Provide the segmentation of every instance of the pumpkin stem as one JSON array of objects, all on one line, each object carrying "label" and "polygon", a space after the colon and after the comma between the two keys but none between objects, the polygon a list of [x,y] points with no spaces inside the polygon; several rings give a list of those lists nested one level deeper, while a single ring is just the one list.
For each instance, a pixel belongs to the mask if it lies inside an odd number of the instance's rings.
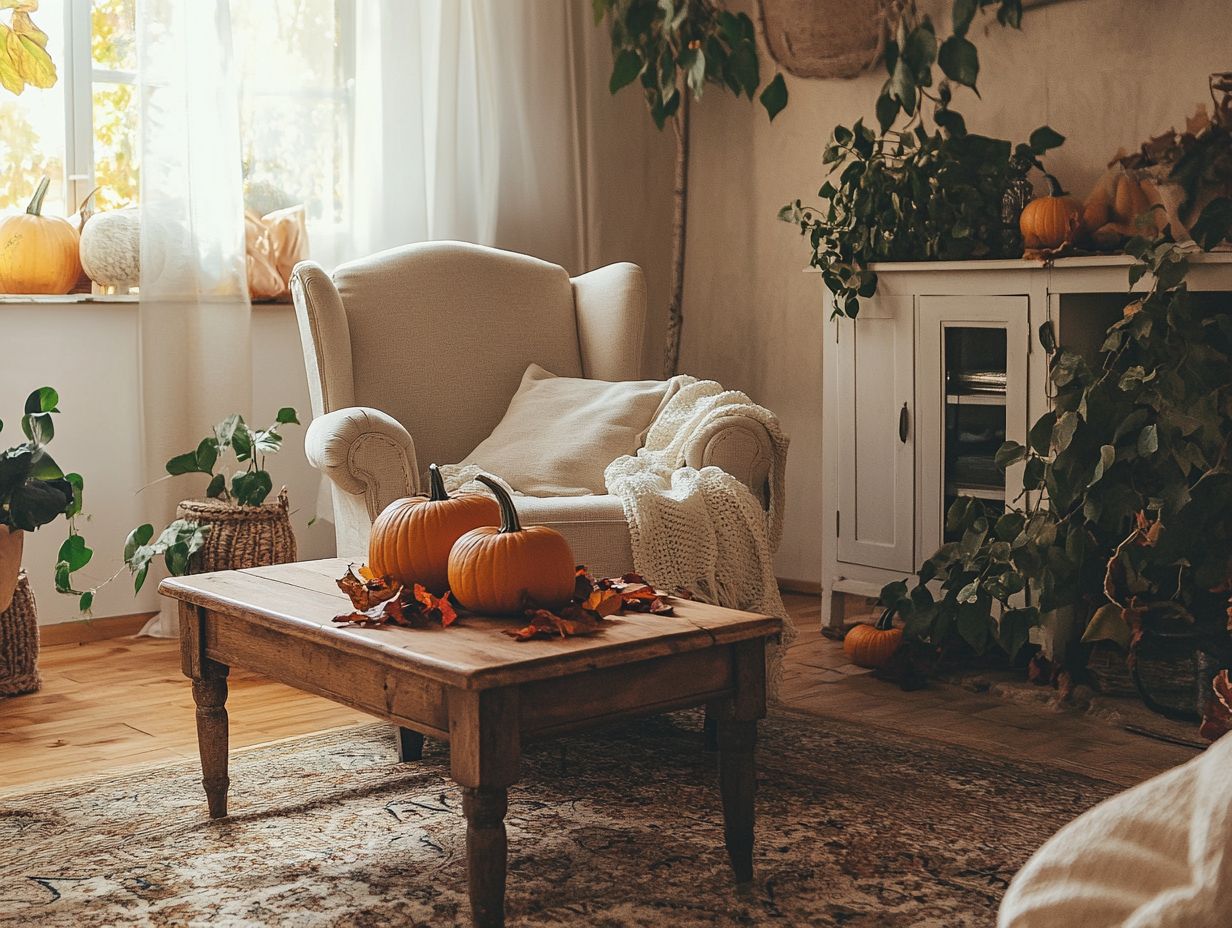
[{"label": "pumpkin stem", "polygon": [[450,499],[446,490],[438,465],[434,463],[429,465],[429,476],[430,490],[429,499],[432,501],[442,501]]},{"label": "pumpkin stem", "polygon": [[43,203],[50,182],[48,177],[44,176],[41,180],[29,204],[26,209],[26,213],[31,215],[40,216]]},{"label": "pumpkin stem", "polygon": [[893,619],[898,607],[888,607],[882,614],[874,626],[877,630],[884,631],[891,629],[893,626]]},{"label": "pumpkin stem", "polygon": [[1044,171],[1044,177],[1049,189],[1048,196],[1053,197],[1058,197],[1066,195],[1059,181],[1050,173]]},{"label": "pumpkin stem", "polygon": [[507,491],[498,483],[485,475],[479,475],[475,478],[490,489],[496,498],[500,508],[501,518],[500,533],[508,533],[522,531],[522,526],[512,499]]}]

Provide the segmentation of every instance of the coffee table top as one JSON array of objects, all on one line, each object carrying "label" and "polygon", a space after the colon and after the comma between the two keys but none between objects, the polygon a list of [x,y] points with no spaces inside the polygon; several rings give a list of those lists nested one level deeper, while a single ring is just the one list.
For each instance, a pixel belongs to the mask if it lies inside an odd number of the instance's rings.
[{"label": "coffee table top", "polygon": [[453,626],[412,629],[390,626],[372,628],[340,627],[331,622],[334,616],[351,611],[349,601],[334,582],[347,571],[348,560],[336,558],[240,570],[212,572],[162,580],[158,590],[164,595],[257,625],[303,642],[379,658],[383,663],[463,689],[483,689],[564,676],[586,670],[617,665],[749,639],[777,635],[783,627],[780,619],[674,598],[674,616],[629,613],[609,617],[606,629],[592,636],[518,642],[500,632],[524,624],[514,617],[461,616]]}]

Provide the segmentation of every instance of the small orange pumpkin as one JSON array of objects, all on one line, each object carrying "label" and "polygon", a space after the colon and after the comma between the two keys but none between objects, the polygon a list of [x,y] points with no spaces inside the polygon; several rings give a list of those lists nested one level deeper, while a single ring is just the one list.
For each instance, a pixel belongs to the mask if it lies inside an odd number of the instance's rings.
[{"label": "small orange pumpkin", "polygon": [[5,218],[0,224],[0,293],[67,294],[76,284],[82,273],[79,257],[79,236],[77,230],[64,218],[43,216],[41,210],[50,180],[44,177],[39,184],[25,212]]},{"label": "small orange pumpkin", "polygon": [[848,631],[843,641],[844,652],[852,662],[858,666],[871,669],[877,669],[885,666],[900,646],[903,639],[903,630],[893,626],[894,608],[886,609],[875,624],[856,624]]},{"label": "small orange pumpkin", "polygon": [[448,564],[450,549],[459,537],[474,528],[498,524],[500,510],[496,502],[485,494],[475,493],[448,497],[437,464],[429,467],[430,495],[402,498],[390,504],[373,523],[369,549],[369,568],[377,577],[388,577],[407,586],[417,582],[436,595],[442,595],[448,587]]},{"label": "small orange pumpkin", "polygon": [[1084,237],[1083,206],[1077,199],[1064,194],[1056,178],[1049,174],[1044,174],[1049,187],[1049,194],[1029,202],[1020,217],[1020,228],[1026,249],[1050,249],[1059,247],[1067,242],[1078,242]]},{"label": "small orange pumpkin", "polygon": [[519,612],[525,597],[548,610],[566,605],[572,597],[575,585],[575,563],[571,549],[563,536],[552,528],[540,525],[522,526],[511,497],[498,483],[482,475],[477,478],[494,493],[500,508],[501,522],[499,527],[486,526],[473,529],[460,537],[454,545],[448,560],[449,587],[456,601],[465,608],[482,613],[506,614]]}]

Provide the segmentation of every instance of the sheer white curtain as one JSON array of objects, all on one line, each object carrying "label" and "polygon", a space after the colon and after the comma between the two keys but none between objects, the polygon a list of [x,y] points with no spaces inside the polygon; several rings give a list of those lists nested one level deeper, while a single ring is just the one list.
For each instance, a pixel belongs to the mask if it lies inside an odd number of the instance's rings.
[{"label": "sheer white curtain", "polygon": [[579,35],[586,13],[570,0],[360,0],[357,5],[352,239],[339,258],[357,257],[394,246],[424,240],[459,239],[523,251],[580,271],[586,262],[580,132],[578,127]]},{"label": "sheer white curtain", "polygon": [[[238,83],[232,62],[230,13],[227,0],[139,0],[137,25],[141,106],[141,260],[140,309],[142,409],[142,443],[148,487],[143,494],[148,521],[160,528],[173,516],[176,501],[186,493],[179,481],[153,482],[165,474],[164,463],[175,454],[193,448],[215,422],[232,412],[248,413],[252,397],[250,317],[245,264]],[[174,635],[178,626],[172,609],[147,624],[146,633]]]}]

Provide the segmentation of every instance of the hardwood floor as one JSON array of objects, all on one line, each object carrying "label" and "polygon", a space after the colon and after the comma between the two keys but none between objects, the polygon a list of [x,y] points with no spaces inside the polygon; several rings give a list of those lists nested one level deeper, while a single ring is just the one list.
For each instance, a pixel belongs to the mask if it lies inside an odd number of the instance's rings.
[{"label": "hardwood floor", "polygon": [[[178,643],[166,640],[121,638],[43,648],[40,665],[45,687],[40,692],[0,701],[0,790],[28,787],[43,781],[61,781],[143,763],[197,758],[193,699],[180,669]],[[1127,786],[1195,756],[1194,750],[1151,740],[1084,717],[1018,704],[940,684],[908,694],[848,664],[839,645],[818,635],[819,603],[815,596],[790,594],[784,598],[802,634],[787,656],[781,701],[789,708],[897,731],[1037,763],[1054,764]],[[366,715],[236,669],[230,676],[231,747],[235,749],[369,720]]]}]

